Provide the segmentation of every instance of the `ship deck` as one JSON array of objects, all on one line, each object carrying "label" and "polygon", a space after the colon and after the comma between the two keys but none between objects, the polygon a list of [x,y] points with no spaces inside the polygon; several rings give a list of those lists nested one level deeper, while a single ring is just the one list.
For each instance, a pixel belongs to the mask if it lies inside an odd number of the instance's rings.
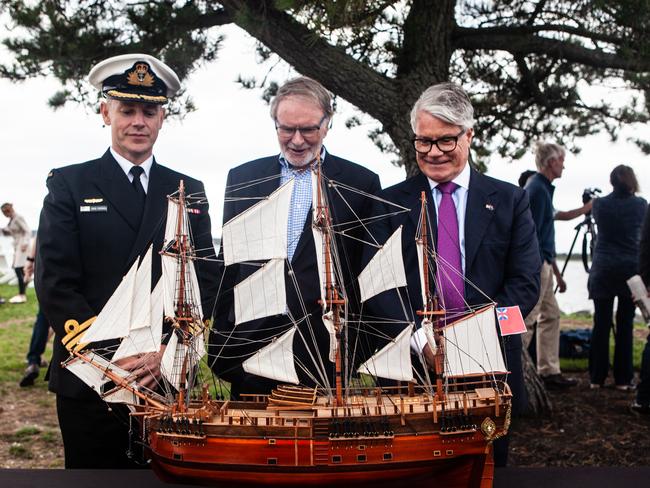
[{"label": "ship deck", "polygon": [[309,427],[315,419],[355,419],[390,417],[429,417],[436,421],[438,417],[456,415],[490,414],[496,417],[502,416],[509,405],[511,396],[508,390],[499,394],[494,388],[476,388],[471,390],[448,393],[442,402],[435,396],[425,394],[401,395],[396,394],[366,395],[354,395],[347,397],[345,406],[337,406],[327,397],[313,395],[312,401],[302,400],[277,400],[265,395],[246,395],[246,401],[224,401],[192,402],[188,411],[177,411],[172,414],[172,418],[198,419],[205,423],[215,425],[260,425],[290,427]]}]

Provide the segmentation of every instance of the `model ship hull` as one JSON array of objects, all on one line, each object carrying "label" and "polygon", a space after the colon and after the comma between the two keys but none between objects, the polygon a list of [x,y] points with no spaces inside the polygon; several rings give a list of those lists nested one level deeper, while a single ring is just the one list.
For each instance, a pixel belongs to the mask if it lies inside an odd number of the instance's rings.
[{"label": "model ship hull", "polygon": [[[267,406],[259,402],[213,402],[181,415],[145,417],[146,441],[153,467],[162,478],[171,481],[197,484],[275,486],[328,486],[340,483],[371,484],[375,486],[394,481],[436,480],[437,486],[488,487],[492,485],[491,441],[506,432],[509,422],[509,398],[499,397],[478,400],[460,396],[442,405],[420,397],[382,396],[380,406],[374,397],[363,397],[365,402],[351,402],[352,406],[333,408],[315,405],[311,408]],[[195,413],[205,421],[189,420]]]}]

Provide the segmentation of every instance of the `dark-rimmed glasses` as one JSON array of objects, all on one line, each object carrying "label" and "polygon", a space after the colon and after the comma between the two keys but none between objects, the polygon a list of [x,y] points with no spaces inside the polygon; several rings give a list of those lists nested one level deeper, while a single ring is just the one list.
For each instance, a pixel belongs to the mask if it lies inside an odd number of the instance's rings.
[{"label": "dark-rimmed glasses", "polygon": [[447,136],[436,139],[433,139],[416,137],[411,140],[417,153],[424,154],[429,153],[434,145],[442,152],[445,153],[451,152],[455,150],[458,144],[458,140],[466,131],[466,129],[462,129],[456,136]]},{"label": "dark-rimmed glasses", "polygon": [[304,138],[312,138],[317,135],[323,123],[327,119],[327,115],[324,115],[321,119],[318,124],[314,126],[300,127],[291,127],[278,124],[277,119],[275,122],[275,127],[277,132],[280,137],[285,138],[292,138],[296,131],[300,132],[301,136]]}]

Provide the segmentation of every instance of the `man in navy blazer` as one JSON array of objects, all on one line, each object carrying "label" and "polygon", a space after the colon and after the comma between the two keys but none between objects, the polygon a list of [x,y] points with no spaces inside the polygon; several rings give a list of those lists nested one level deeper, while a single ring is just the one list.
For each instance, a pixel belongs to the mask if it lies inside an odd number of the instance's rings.
[{"label": "man in navy blazer", "polygon": [[[158,252],[162,247],[168,196],[178,190],[180,180],[184,181],[187,194],[199,195],[202,202],[190,215],[195,247],[200,250],[198,255],[214,257],[210,220],[203,184],[199,181],[158,164],[151,153],[164,119],[163,103],[179,89],[180,84],[176,75],[167,65],[149,55],[131,54],[110,58],[96,65],[88,78],[107,98],[99,105],[104,124],[111,127],[111,146],[99,159],[52,170],[47,179],[48,194],[45,198],[39,224],[35,286],[41,308],[55,332],[54,349],[49,372],[49,389],[57,394],[57,411],[64,444],[66,468],[130,468],[136,465],[126,456],[129,445],[129,421],[126,408],[118,404],[108,404],[60,363],[70,356],[61,343],[66,321],[73,318],[80,324],[99,313],[132,264],[154,243],[152,286],[161,274]],[[125,358],[122,368],[141,372],[138,377],[138,383],[153,387],[159,369],[160,353],[151,353],[142,357]],[[214,260],[198,260],[197,272],[206,311],[212,309],[217,286],[217,268]]]},{"label": "man in navy blazer", "polygon": [[[435,243],[439,232],[437,214],[441,198],[438,184],[451,181],[458,186],[453,195],[458,223],[461,258],[465,283],[462,298],[470,307],[495,301],[499,307],[518,305],[524,317],[538,301],[540,261],[534,225],[525,191],[515,186],[479,173],[469,164],[469,151],[473,133],[473,108],[468,96],[461,87],[451,83],[443,83],[429,87],[412,108],[411,121],[415,137],[413,141],[420,173],[382,192],[381,197],[397,206],[384,203],[376,205],[375,215],[392,215],[375,223],[373,235],[382,244],[401,224],[404,260],[407,277],[407,290],[412,308],[409,320],[420,322],[414,311],[422,309],[417,253],[414,238],[418,227],[422,191],[428,202],[428,220],[431,224],[429,243]],[[514,396],[514,411],[521,411],[526,405],[521,359],[521,339],[519,335],[503,337],[509,374],[508,380]],[[404,315],[396,291],[392,290],[379,295],[367,303],[371,315],[390,316],[396,319]],[[433,356],[424,338],[417,339],[422,332],[417,331],[411,346],[430,360]],[[505,457],[495,445],[495,460],[497,464],[505,464]],[[398,331],[384,328],[393,338]],[[430,286],[435,287],[435,279],[429,279]]]},{"label": "man in navy blazer", "polygon": [[[321,320],[320,285],[313,235],[311,231],[311,172],[319,155],[325,180],[325,197],[329,203],[332,221],[337,234],[337,256],[343,271],[339,282],[353,314],[357,303],[356,276],[360,270],[362,246],[359,240],[362,230],[357,221],[370,213],[371,202],[364,194],[376,194],[380,189],[379,176],[365,168],[333,155],[325,150],[323,142],[333,115],[331,95],[321,84],[305,76],[287,81],[279,90],[271,105],[271,116],[274,121],[281,153],[242,164],[229,172],[224,201],[224,224],[270,194],[286,181],[294,179],[288,229],[288,260],[291,265],[291,273],[286,266],[285,275],[287,299],[287,313],[246,322],[235,326],[232,288],[258,268],[244,263],[227,267],[221,285],[210,351],[214,358],[213,369],[218,376],[231,382],[231,398],[243,393],[270,393],[277,381],[246,373],[241,366],[242,361],[292,325],[288,313],[298,319],[308,315],[317,345],[312,344],[306,323],[300,325],[310,347],[296,336],[294,340],[294,351],[299,365],[297,372],[302,384],[324,384],[323,378],[306,376],[304,369],[322,369],[333,386],[333,365],[328,359],[329,337]],[[320,366],[319,355],[323,358]]]}]

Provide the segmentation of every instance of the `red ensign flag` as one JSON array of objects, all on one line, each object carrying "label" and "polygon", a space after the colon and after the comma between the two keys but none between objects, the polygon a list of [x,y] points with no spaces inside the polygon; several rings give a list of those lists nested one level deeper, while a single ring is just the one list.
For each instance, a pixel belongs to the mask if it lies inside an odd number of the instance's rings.
[{"label": "red ensign flag", "polygon": [[496,308],[497,318],[502,337],[503,336],[526,333],[526,327],[519,306],[512,306],[510,307]]}]

